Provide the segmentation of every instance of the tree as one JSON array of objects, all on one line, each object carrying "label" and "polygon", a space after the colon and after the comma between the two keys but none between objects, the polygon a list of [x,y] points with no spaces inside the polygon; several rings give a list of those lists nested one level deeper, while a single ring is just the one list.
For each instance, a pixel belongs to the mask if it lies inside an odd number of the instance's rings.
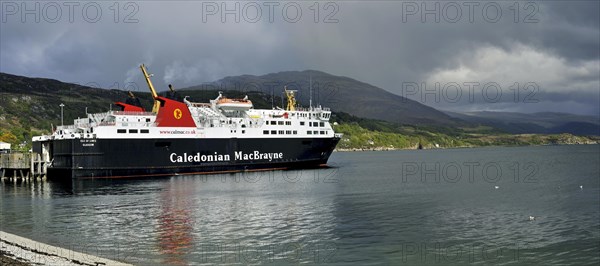
[{"label": "tree", "polygon": [[0,141],[3,142],[10,143],[14,145],[18,144],[18,140],[16,136],[10,132],[6,132],[1,135],[0,136]]}]

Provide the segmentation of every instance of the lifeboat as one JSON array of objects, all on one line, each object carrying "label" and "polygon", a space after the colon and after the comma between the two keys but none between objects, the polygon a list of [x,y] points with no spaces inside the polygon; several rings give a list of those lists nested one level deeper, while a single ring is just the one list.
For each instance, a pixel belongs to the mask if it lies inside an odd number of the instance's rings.
[{"label": "lifeboat", "polygon": [[250,100],[249,101],[247,96],[242,99],[238,99],[230,98],[225,97],[220,94],[216,102],[217,108],[227,111],[246,111],[252,108],[253,106],[252,102]]}]

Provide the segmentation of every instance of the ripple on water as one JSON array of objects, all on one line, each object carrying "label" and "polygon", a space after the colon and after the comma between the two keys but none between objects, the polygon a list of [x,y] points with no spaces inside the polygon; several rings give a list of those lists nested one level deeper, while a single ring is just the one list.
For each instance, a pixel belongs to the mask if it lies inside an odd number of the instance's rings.
[{"label": "ripple on water", "polygon": [[[0,197],[2,230],[62,246],[136,264],[307,264],[357,264],[420,265],[439,259],[440,264],[506,265],[511,264],[564,264],[583,265],[598,262],[600,246],[600,215],[598,211],[600,161],[597,146],[496,148],[434,151],[409,151],[353,153],[334,153],[331,159],[341,167],[335,169],[335,182],[324,183],[322,177],[331,175],[333,170],[282,171],[233,175],[185,176],[146,180],[73,182],[69,184],[43,183],[3,184]],[[504,176],[497,182],[485,182],[480,175],[474,176],[474,183],[463,177],[458,183],[422,181],[420,177],[402,175],[401,163],[496,162],[509,166],[514,162],[534,162],[540,167],[534,183],[514,182],[513,176]],[[420,252],[424,246],[428,251],[424,262]],[[504,256],[491,256],[500,250]],[[536,216],[535,221],[529,221],[528,216]]]}]

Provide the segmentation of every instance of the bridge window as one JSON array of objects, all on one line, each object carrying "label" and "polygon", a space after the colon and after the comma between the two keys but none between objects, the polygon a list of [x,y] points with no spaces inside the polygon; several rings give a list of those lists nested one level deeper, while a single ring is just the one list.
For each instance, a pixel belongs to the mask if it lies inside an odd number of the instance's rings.
[{"label": "bridge window", "polygon": [[138,130],[136,129],[129,129],[129,133],[138,133]]},{"label": "bridge window", "polygon": [[263,130],[263,134],[268,135],[269,133],[269,131],[267,130]]},{"label": "bridge window", "polygon": [[283,121],[278,121],[278,125],[283,125],[284,124]]},{"label": "bridge window", "polygon": [[150,132],[149,131],[148,129],[147,129],[141,129],[140,132],[145,134]]},{"label": "bridge window", "polygon": [[305,124],[304,120],[303,122],[302,120],[300,123],[301,126],[304,126]]},{"label": "bridge window", "polygon": [[117,129],[117,133],[121,133],[119,134],[123,133],[126,133],[126,129]]},{"label": "bridge window", "polygon": [[271,134],[274,134],[272,135],[277,134],[276,132],[278,131],[275,130],[271,130]]},{"label": "bridge window", "polygon": [[320,127],[324,127],[324,122],[320,122],[319,125],[320,123]]}]

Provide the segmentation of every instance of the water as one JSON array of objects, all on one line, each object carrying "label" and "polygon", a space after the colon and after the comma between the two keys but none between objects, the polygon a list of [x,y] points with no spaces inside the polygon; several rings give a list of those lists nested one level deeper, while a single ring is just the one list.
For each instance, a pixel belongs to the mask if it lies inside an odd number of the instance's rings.
[{"label": "water", "polygon": [[466,265],[597,264],[600,260],[600,147],[596,145],[572,146],[519,147],[379,152],[333,153],[330,163],[334,168],[327,169],[196,176],[179,176],[159,179],[131,180],[78,181],[65,183],[47,182],[23,184],[4,183],[1,190],[0,229],[39,241],[96,255],[140,265],[233,264],[321,264]]}]

